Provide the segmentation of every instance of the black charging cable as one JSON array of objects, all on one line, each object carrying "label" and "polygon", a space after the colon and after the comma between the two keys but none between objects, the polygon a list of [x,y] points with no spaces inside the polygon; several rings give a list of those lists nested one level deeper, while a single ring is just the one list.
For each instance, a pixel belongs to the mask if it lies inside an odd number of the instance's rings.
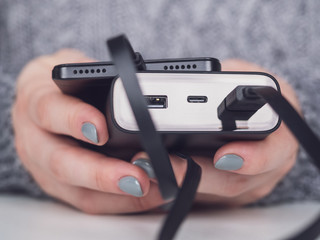
[{"label": "black charging cable", "polygon": [[[263,86],[239,86],[232,90],[218,107],[218,116],[221,120],[224,131],[236,130],[236,120],[247,120],[267,102],[279,116],[306,151],[311,157],[319,172],[320,170],[320,163],[319,159],[320,153],[320,141],[319,139],[288,101],[283,97],[279,91],[271,87]],[[308,227],[298,234],[287,239],[288,240],[314,240],[320,233],[320,214]]]},{"label": "black charging cable", "polygon": [[[145,150],[149,156],[157,178],[162,196],[165,200],[174,200],[173,205],[163,225],[158,238],[160,240],[172,240],[176,232],[191,208],[201,176],[201,168],[190,157],[179,154],[177,155],[187,160],[188,165],[186,174],[181,189],[178,188],[168,154],[162,143],[161,135],[156,130],[148,110],[147,105],[140,88],[136,74],[136,70],[144,70],[144,61],[140,54],[135,54],[129,42],[125,36],[121,35],[107,41],[108,47],[123,84],[140,131],[141,141]],[[251,86],[239,86],[228,95],[221,104],[218,109],[218,115],[222,122],[223,127],[223,131],[232,131],[236,129],[236,120],[247,120],[267,102],[278,114],[301,144],[315,161],[316,166],[320,169],[320,162],[316,160],[320,153],[320,141],[300,116],[281,94],[281,93],[271,87]],[[320,234],[320,217],[306,229],[300,233],[286,240],[313,240]]]},{"label": "black charging cable", "polygon": [[[150,158],[152,166],[159,183],[160,191],[164,200],[171,200],[176,198],[178,186],[173,171],[168,154],[162,142],[161,137],[157,133],[149,112],[148,110],[146,101],[143,96],[136,74],[137,68],[134,59],[135,55],[129,42],[125,36],[121,35],[120,36],[107,40],[107,44],[116,68],[121,79],[130,104],[134,114],[140,133],[140,138],[143,146]],[[143,61],[141,57],[139,62]]]},{"label": "black charging cable", "polygon": [[[178,187],[169,157],[168,153],[164,147],[160,134],[156,130],[147,107],[147,103],[143,95],[137,79],[136,72],[137,68],[135,64],[133,50],[128,40],[123,34],[107,41],[107,45],[111,54],[113,61],[121,79],[135,117],[139,130],[142,144],[150,159],[158,181],[160,191],[164,200],[174,201],[169,213],[166,218],[158,236],[158,240],[168,240],[173,239],[174,235],[188,213],[192,205],[201,177],[201,167],[189,157],[181,154],[179,156],[187,160],[187,171],[181,188]],[[140,63],[144,62],[141,56]]]},{"label": "black charging cable", "polygon": [[[235,130],[236,128],[235,120],[247,120],[266,103],[268,103],[284,122],[292,133],[313,159],[315,164],[320,171],[320,162],[318,159],[320,155],[320,141],[310,128],[291,105],[276,89],[266,86],[239,86],[232,90],[218,107],[218,117],[221,119],[224,131]],[[225,116],[229,116],[229,119],[225,120]],[[243,118],[244,115],[246,119]]]}]

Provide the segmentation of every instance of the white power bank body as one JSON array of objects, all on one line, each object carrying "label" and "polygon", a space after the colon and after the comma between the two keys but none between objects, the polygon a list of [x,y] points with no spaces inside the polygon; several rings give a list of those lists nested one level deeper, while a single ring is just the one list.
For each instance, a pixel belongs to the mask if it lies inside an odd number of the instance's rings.
[{"label": "white power bank body", "polygon": [[[163,132],[212,132],[221,131],[222,127],[221,121],[218,119],[217,108],[226,96],[237,86],[242,85],[270,86],[278,90],[276,82],[270,76],[263,74],[244,73],[238,74],[221,72],[223,73],[197,74],[173,73],[137,73],[140,86],[144,95],[155,98],[160,97],[166,97],[166,108],[150,108],[149,110],[157,130]],[[117,78],[112,89],[113,93],[113,111],[114,119],[117,125],[124,130],[131,131],[139,131],[122,84],[121,79]],[[237,121],[237,131],[266,131],[274,128],[277,124],[279,119],[270,106],[266,104],[255,114],[247,121]]]},{"label": "white power bank body", "polygon": [[[278,128],[280,124],[280,119],[267,103],[247,121],[236,121],[237,129],[233,131],[223,131],[221,122],[218,117],[217,108],[228,94],[239,85],[270,86],[280,91],[279,85],[274,77],[266,73],[258,72],[217,72],[213,73],[203,72],[184,73],[142,72],[137,73],[139,84],[144,95],[149,98],[165,100],[160,107],[151,105],[149,111],[157,130],[162,136],[165,145],[169,152],[181,152],[185,154],[212,156],[219,147],[230,141],[249,140],[261,140]],[[143,151],[139,137],[139,131],[126,94],[120,78],[116,78],[113,83],[109,96],[106,113],[109,132],[109,140],[106,146],[106,154],[117,157],[129,158],[139,151]]]}]

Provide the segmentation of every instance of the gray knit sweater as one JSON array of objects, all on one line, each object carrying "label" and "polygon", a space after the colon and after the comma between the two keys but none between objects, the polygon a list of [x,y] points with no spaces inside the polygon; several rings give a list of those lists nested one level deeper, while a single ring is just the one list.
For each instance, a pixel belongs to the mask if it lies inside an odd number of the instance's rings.
[{"label": "gray knit sweater", "polygon": [[[72,0],[0,0],[0,192],[18,191],[35,196],[44,196],[42,192],[21,164],[14,147],[14,137],[11,124],[10,110],[14,99],[14,91],[16,78],[23,66],[31,59],[37,56],[54,52],[61,48],[69,47],[78,48],[91,57],[101,60],[110,60],[105,45],[106,38],[119,33],[126,33],[132,42],[134,48],[140,51],[146,59],[151,58],[208,56],[221,59],[232,58],[240,58],[257,63],[288,80],[298,93],[306,119],[320,137],[320,69],[320,0],[294,0],[290,1],[268,0],[248,0],[244,1],[234,0],[200,0],[196,1],[190,0],[179,1],[169,0],[146,1],[142,0],[104,1],[94,0],[88,1]],[[311,199],[320,200],[320,179],[308,156],[302,150],[296,165],[284,179],[280,182],[272,193],[259,202],[269,204],[278,202]]]}]

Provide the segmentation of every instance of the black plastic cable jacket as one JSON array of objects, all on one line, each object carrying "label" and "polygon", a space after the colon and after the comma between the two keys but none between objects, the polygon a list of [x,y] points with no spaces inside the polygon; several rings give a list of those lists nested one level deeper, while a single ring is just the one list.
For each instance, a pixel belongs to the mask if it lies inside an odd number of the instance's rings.
[{"label": "black plastic cable jacket", "polygon": [[[279,116],[287,126],[292,133],[304,148],[314,161],[314,163],[320,173],[320,163],[319,159],[320,153],[320,140],[314,133],[307,124],[297,112],[285,98],[278,91],[271,87],[252,87],[247,90],[254,92],[265,100],[273,109]],[[315,240],[320,233],[320,214],[308,227],[297,234],[286,239],[288,240]]]},{"label": "black plastic cable jacket", "polygon": [[174,174],[167,151],[164,147],[160,136],[156,131],[140,87],[138,81],[136,74],[136,68],[133,59],[134,54],[131,46],[126,37],[122,35],[111,39],[110,38],[107,42],[108,47],[117,70],[121,79],[132,109],[140,131],[141,141],[151,160],[152,165],[159,183],[160,192],[165,200],[171,200],[175,198],[178,190],[178,186]]},{"label": "black plastic cable jacket", "polygon": [[160,190],[164,199],[169,200],[176,199],[168,215],[158,236],[158,240],[168,240],[173,239],[179,227],[187,215],[192,205],[201,177],[201,167],[189,157],[179,155],[187,160],[188,164],[187,171],[181,188],[179,190],[168,154],[162,143],[161,138],[155,128],[147,107],[147,105],[140,88],[136,74],[136,70],[134,62],[132,58],[132,48],[129,42],[125,36],[121,35],[107,41],[108,47],[123,84],[140,131],[142,144],[150,159],[157,178]]}]

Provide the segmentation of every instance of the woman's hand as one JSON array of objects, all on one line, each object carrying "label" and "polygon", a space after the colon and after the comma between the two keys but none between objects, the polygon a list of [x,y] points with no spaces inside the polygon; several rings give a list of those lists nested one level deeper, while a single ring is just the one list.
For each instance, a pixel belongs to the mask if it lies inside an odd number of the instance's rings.
[{"label": "woman's hand", "polygon": [[[281,124],[279,128],[265,139],[261,141],[232,142],[221,147],[216,153],[213,159],[198,157],[192,157],[202,167],[202,176],[196,199],[198,203],[213,205],[219,204],[237,206],[254,202],[270,193],[276,185],[287,173],[291,169],[295,162],[298,149],[298,144],[285,125]],[[222,62],[222,67],[224,71],[258,71],[267,72],[265,69],[250,63],[238,60],[230,60]],[[171,156],[172,163],[177,180],[181,185],[186,169],[186,161],[176,156]],[[277,78],[281,87],[282,93],[297,110],[300,111],[299,104],[294,92],[290,86],[280,78]],[[133,158],[133,161],[139,158],[148,158],[142,153]]]},{"label": "woman's hand", "polygon": [[12,110],[17,152],[24,165],[45,192],[50,195],[86,212],[93,213],[116,213],[144,211],[155,207],[163,203],[156,183],[150,182],[147,174],[139,165],[135,165],[82,148],[70,137],[101,146],[108,141],[108,135],[105,117],[100,111],[76,98],[62,94],[51,78],[51,72],[54,65],[69,62],[88,62],[93,60],[86,57],[81,53],[75,50],[62,50],[54,54],[37,58],[26,65],[20,74],[17,84],[17,98]]},{"label": "woman's hand", "polygon": [[[70,204],[83,211],[91,213],[117,213],[145,211],[163,204],[156,181],[152,179],[154,174],[150,165],[147,160],[140,160],[146,156],[140,153],[133,158],[133,164],[109,157],[80,147],[71,137],[97,145],[104,145],[108,139],[108,135],[105,117],[100,111],[76,98],[63,95],[51,79],[51,71],[54,65],[69,62],[87,62],[91,60],[78,51],[72,50],[62,50],[53,55],[40,57],[32,61],[24,68],[19,77],[17,85],[17,98],[13,108],[13,119],[16,141],[17,152],[22,162],[45,192],[54,197]],[[282,124],[278,130],[271,134],[264,141],[240,142],[233,142],[225,145],[218,150],[213,160],[199,157],[193,158],[202,168],[203,174],[198,191],[197,202],[208,204],[242,205],[256,201],[271,192],[280,179],[284,177],[294,164],[298,148],[297,143],[286,127]],[[267,71],[255,65],[237,60],[230,60],[222,63],[223,70],[244,71]],[[186,164],[185,160],[172,156],[172,161],[177,180],[181,183],[185,174]],[[299,110],[299,104],[291,87],[282,80],[278,78],[284,96]]]}]

